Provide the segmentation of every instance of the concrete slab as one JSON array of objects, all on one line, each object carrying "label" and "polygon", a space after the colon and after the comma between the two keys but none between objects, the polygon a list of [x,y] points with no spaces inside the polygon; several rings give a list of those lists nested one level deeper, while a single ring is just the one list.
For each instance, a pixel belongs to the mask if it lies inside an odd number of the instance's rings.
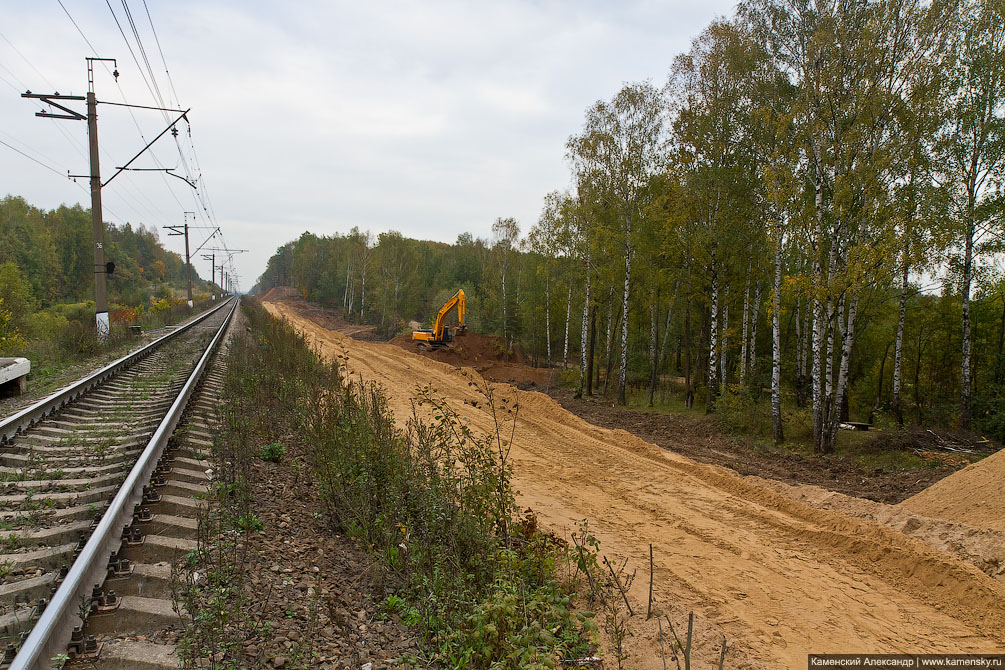
[{"label": "concrete slab", "polygon": [[112,640],[104,642],[101,654],[98,659],[87,663],[100,670],[170,670],[183,667],[175,645],[162,645],[140,640]]},{"label": "concrete slab", "polygon": [[27,377],[31,368],[30,361],[25,358],[0,358],[0,397],[19,395],[25,393],[27,389]]}]

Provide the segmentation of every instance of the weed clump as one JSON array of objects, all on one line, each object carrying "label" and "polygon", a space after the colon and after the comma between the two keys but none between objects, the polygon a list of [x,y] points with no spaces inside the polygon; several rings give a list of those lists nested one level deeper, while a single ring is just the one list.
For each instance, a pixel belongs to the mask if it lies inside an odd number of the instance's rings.
[{"label": "weed clump", "polygon": [[282,460],[286,453],[285,448],[279,441],[275,442],[272,442],[262,446],[258,455],[260,459],[267,462],[278,463]]}]

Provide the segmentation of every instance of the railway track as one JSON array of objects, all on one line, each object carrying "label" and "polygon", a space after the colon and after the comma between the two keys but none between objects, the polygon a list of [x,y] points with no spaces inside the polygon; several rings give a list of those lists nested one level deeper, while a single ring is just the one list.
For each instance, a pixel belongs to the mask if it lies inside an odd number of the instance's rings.
[{"label": "railway track", "polygon": [[211,365],[233,316],[238,300],[231,300],[165,337],[40,402],[0,422],[0,570],[0,670],[48,670],[70,659],[85,658],[91,668],[178,668],[177,652],[163,632],[180,622],[170,597],[171,564],[195,547],[199,508],[208,483],[206,459],[215,427],[215,401],[223,371]]}]

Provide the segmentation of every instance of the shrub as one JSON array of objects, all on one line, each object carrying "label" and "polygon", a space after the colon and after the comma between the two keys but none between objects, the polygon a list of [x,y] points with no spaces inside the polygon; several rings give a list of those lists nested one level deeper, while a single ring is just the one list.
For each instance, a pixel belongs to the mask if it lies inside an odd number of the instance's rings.
[{"label": "shrub", "polygon": [[278,463],[281,461],[285,454],[285,448],[280,442],[272,442],[261,447],[259,454],[260,459],[267,462]]}]

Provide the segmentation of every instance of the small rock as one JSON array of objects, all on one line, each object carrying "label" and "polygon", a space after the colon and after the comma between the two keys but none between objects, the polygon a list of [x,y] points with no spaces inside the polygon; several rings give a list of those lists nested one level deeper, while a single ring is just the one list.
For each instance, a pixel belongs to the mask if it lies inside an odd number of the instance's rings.
[{"label": "small rock", "polygon": [[274,668],[284,668],[288,661],[287,657],[281,655],[273,658],[272,660],[272,664]]}]

